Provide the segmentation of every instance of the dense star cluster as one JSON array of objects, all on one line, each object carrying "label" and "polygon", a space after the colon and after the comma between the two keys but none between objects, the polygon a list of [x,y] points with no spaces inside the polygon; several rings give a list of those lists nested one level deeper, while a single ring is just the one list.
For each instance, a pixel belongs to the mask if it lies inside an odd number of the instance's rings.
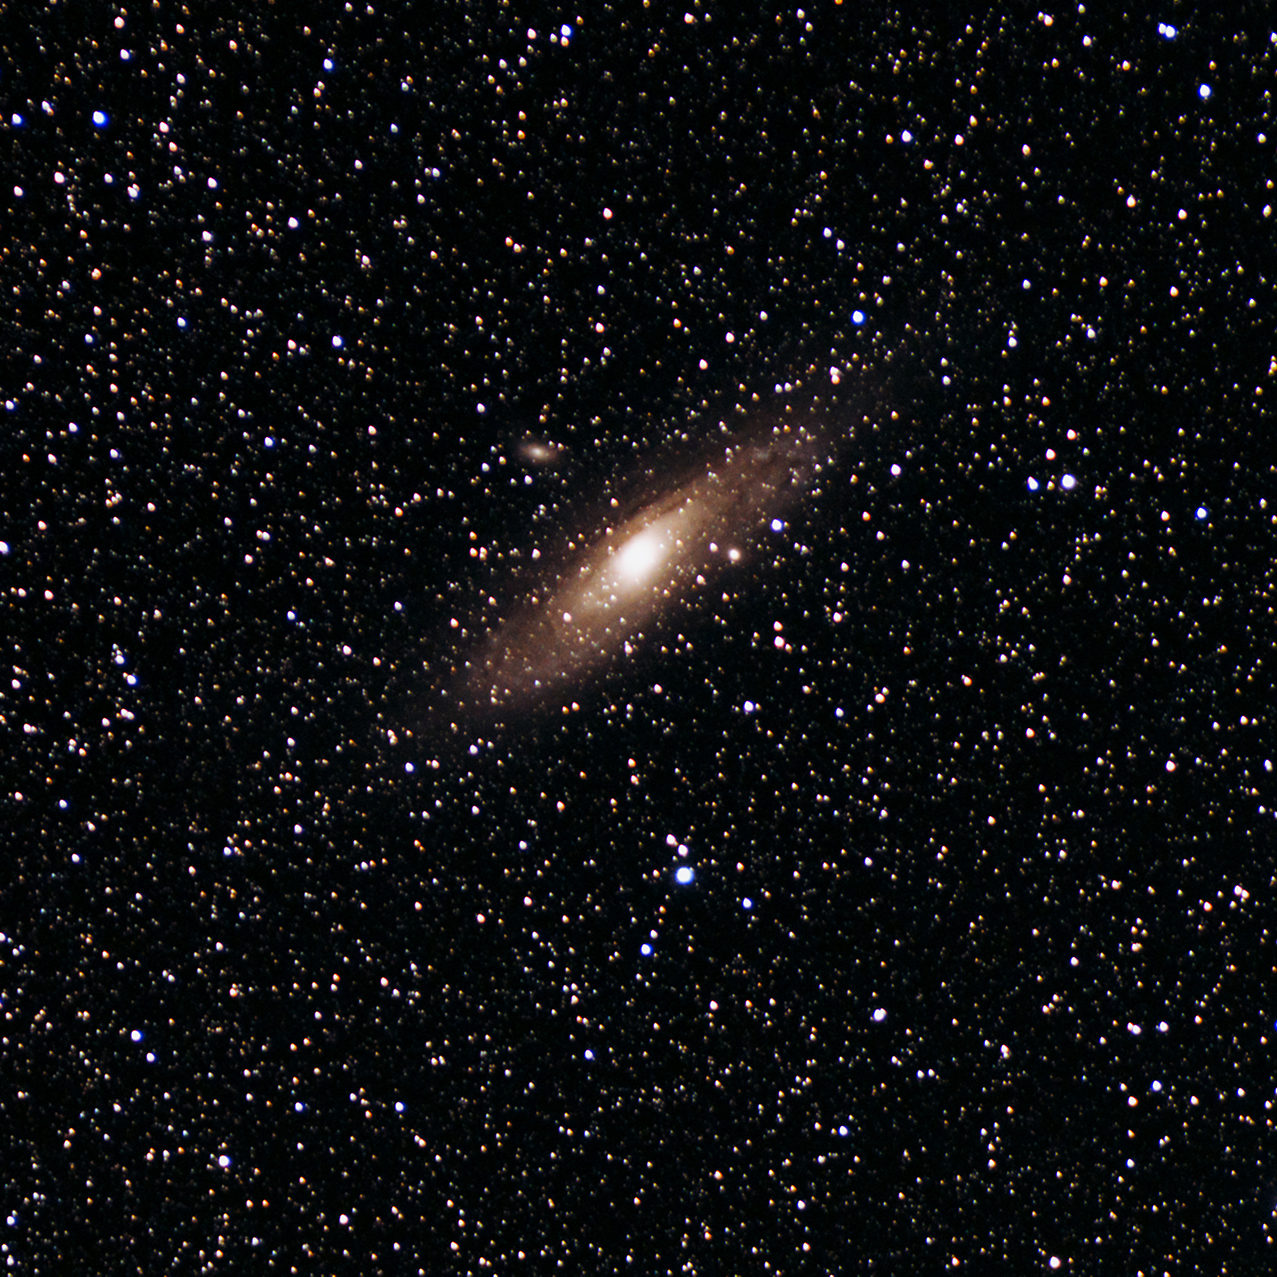
[{"label": "dense star cluster", "polygon": [[1275,613],[1277,27],[1218,7],[757,6],[602,2],[575,12],[513,1],[120,7],[37,0],[0,37],[5,334],[0,391],[0,1076],[0,1257],[13,1274],[972,1273],[1261,1274],[1274,1266],[1277,821],[1272,670]]}]

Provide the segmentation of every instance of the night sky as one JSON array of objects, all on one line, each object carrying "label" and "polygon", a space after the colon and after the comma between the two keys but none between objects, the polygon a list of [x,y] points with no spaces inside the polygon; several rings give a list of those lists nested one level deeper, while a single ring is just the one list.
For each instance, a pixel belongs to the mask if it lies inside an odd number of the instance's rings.
[{"label": "night sky", "polygon": [[[826,2],[805,9],[613,0],[575,10],[507,1],[103,6],[45,0],[0,34],[0,370],[0,1254],[9,1273],[637,1274],[1259,1274],[1273,1265],[1277,855],[1274,693],[1277,310],[1277,37],[1259,5],[973,9]],[[620,520],[662,498],[718,441],[804,421],[829,445],[820,483],[741,530],[743,553],[672,596],[628,646],[518,703],[453,713],[516,626]]]}]

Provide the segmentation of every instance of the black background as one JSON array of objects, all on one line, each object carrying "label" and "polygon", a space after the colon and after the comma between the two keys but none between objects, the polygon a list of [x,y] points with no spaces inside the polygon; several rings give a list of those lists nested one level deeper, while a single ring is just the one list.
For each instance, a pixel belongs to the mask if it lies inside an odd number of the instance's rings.
[{"label": "black background", "polygon": [[[3,593],[0,1145],[3,1252],[12,1272],[1261,1272],[1272,1236],[1273,704],[1273,90],[1277,48],[1265,22],[1208,13],[814,5],[801,13],[691,2],[558,11],[493,3],[106,8],[52,3],[0,39],[5,189],[0,587]],[[483,733],[420,731],[420,709],[534,587],[531,544],[552,563],[661,448],[702,447],[722,423],[814,408],[847,434],[836,477],[733,570],[672,607],[630,660]],[[520,462],[527,435],[565,447],[557,468]]]}]

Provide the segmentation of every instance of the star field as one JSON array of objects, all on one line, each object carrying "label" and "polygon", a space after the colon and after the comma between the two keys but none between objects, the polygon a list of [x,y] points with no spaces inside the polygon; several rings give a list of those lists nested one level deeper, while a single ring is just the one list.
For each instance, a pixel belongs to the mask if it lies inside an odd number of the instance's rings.
[{"label": "star field", "polygon": [[[1260,11],[821,6],[417,4],[79,6],[45,0],[0,38],[6,324],[0,391],[0,1166],[0,1257],[12,1273],[990,1273],[1256,1274],[1272,1267],[1277,779],[1273,773],[1274,373],[1277,34]],[[839,443],[826,469],[775,507],[679,467],[799,406]],[[606,659],[582,661],[526,617],[605,613]],[[520,678],[567,669],[524,699]]]}]

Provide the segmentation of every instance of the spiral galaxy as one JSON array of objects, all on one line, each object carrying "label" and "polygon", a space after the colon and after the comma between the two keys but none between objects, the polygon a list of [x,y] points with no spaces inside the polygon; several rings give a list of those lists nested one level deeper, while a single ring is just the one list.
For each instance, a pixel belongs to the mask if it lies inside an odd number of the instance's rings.
[{"label": "spiral galaxy", "polygon": [[785,421],[743,434],[673,471],[658,493],[616,524],[605,524],[537,600],[496,629],[484,650],[472,657],[451,700],[455,707],[467,706],[482,715],[499,709],[516,710],[558,690],[564,692],[640,644],[646,627],[692,587],[741,559],[760,530],[770,521],[780,519],[814,487],[823,470],[832,462],[839,441],[827,426],[815,421]]}]

